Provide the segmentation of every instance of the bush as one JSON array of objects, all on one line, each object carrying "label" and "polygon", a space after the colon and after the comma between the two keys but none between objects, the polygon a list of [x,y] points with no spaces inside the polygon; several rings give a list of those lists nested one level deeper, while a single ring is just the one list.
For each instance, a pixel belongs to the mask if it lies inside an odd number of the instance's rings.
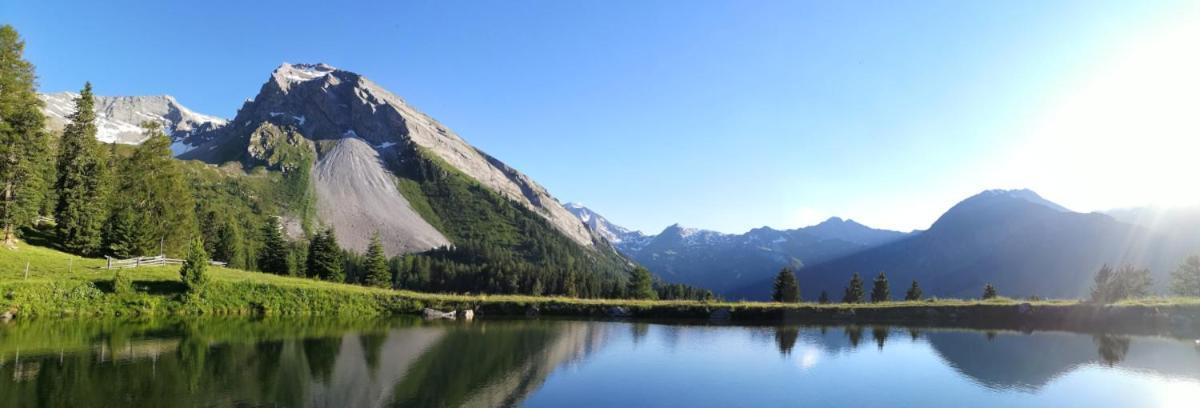
[{"label": "bush", "polygon": [[134,292],[132,281],[126,273],[122,273],[119,269],[115,274],[112,281],[113,293],[119,295],[126,295]]}]

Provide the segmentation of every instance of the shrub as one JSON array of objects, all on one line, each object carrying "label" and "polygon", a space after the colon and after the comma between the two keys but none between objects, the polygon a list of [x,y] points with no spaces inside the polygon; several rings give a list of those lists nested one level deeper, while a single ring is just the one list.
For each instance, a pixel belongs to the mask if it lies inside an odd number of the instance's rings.
[{"label": "shrub", "polygon": [[122,273],[119,269],[115,274],[112,281],[113,293],[119,295],[126,295],[134,292],[132,281],[126,273]]}]

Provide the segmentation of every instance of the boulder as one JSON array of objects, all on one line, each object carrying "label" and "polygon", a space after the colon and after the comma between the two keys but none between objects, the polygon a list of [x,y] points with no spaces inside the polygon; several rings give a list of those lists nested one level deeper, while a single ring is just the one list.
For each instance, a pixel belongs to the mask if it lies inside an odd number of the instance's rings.
[{"label": "boulder", "polygon": [[610,317],[619,318],[632,317],[633,314],[626,308],[618,306],[614,306],[607,309],[606,313]]},{"label": "boulder", "polygon": [[1018,306],[1018,313],[1022,315],[1028,315],[1032,314],[1032,305],[1029,303],[1023,303],[1019,305]]},{"label": "boulder", "polygon": [[540,315],[540,308],[535,304],[528,306],[525,313],[527,317],[535,317],[539,315]]},{"label": "boulder", "polygon": [[429,320],[444,319],[454,320],[456,317],[456,312],[454,311],[444,312],[429,308],[423,309],[423,314],[424,318]]},{"label": "boulder", "polygon": [[710,312],[709,321],[727,321],[731,319],[731,308],[720,308],[714,310]]},{"label": "boulder", "polygon": [[10,310],[0,313],[0,322],[6,322],[12,320],[15,316],[15,314]]},{"label": "boulder", "polygon": [[464,310],[459,310],[457,316],[459,319],[464,320],[473,320],[474,315],[474,311],[471,309],[466,309]]}]

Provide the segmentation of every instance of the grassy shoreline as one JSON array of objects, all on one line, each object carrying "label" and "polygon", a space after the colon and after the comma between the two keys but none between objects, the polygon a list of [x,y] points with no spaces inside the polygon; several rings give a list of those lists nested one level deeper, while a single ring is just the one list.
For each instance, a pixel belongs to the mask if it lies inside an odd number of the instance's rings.
[{"label": "grassy shoreline", "polygon": [[535,315],[575,317],[619,317],[757,322],[952,325],[956,326],[1022,330],[1061,328],[1075,330],[1109,330],[1139,332],[1169,332],[1185,334],[1200,332],[1200,298],[1166,298],[1144,299],[1100,306],[1072,300],[1024,301],[1000,298],[986,301],[942,299],[924,301],[848,304],[741,302],[660,301],[523,296],[519,295],[450,295],[373,288],[213,267],[209,286],[198,300],[185,298],[176,267],[154,267],[123,270],[134,281],[135,293],[122,295],[113,293],[110,283],[115,271],[102,269],[105,260],[75,257],[46,247],[23,245],[17,250],[0,250],[0,313],[8,311],[18,318],[35,317],[90,316],[261,315],[370,316],[420,313],[425,307],[443,310],[472,309],[484,316],[512,316]]}]

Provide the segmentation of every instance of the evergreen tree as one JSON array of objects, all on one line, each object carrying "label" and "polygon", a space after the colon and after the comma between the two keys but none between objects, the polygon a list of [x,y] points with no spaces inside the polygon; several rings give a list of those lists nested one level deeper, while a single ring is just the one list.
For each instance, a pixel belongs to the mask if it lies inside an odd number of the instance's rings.
[{"label": "evergreen tree", "polygon": [[906,293],[905,298],[906,301],[917,301],[922,299],[923,295],[922,290],[919,286],[917,281],[913,280],[910,287]]},{"label": "evergreen tree", "polygon": [[288,245],[282,235],[281,228],[277,217],[268,217],[262,231],[264,246],[260,254],[258,261],[258,265],[261,271],[281,275],[289,275],[291,272],[289,268],[288,260],[290,253]]},{"label": "evergreen tree", "polygon": [[143,255],[152,247],[152,234],[149,230],[150,226],[143,222],[132,206],[115,206],[110,215],[104,233],[106,251],[113,256],[120,258],[126,258]]},{"label": "evergreen tree", "polygon": [[984,300],[996,298],[998,295],[995,287],[990,283],[985,285],[982,297]]},{"label": "evergreen tree", "polygon": [[854,273],[849,284],[845,289],[843,299],[843,303],[863,303],[865,295],[863,285],[863,281],[858,273]]},{"label": "evergreen tree", "polygon": [[1191,256],[1175,271],[1171,275],[1171,290],[1175,295],[1195,297],[1200,296],[1200,256]]},{"label": "evergreen tree", "polygon": [[214,247],[213,258],[219,260],[226,262],[228,267],[238,269],[246,269],[249,265],[248,253],[240,225],[228,215],[223,215],[216,231],[216,241]]},{"label": "evergreen tree", "polygon": [[180,270],[181,279],[190,294],[197,295],[204,288],[208,281],[207,267],[210,261],[207,254],[204,249],[203,242],[199,239],[194,239],[191,244],[186,258]]},{"label": "evergreen tree", "polygon": [[873,288],[871,294],[871,302],[875,303],[882,302],[890,301],[890,289],[886,275],[882,272],[873,280]]},{"label": "evergreen tree", "polygon": [[332,227],[328,227],[314,234],[311,238],[306,261],[306,272],[308,277],[330,281],[341,282],[345,280],[342,255],[343,251],[338,244]]},{"label": "evergreen tree", "polygon": [[107,217],[107,204],[108,161],[100,144],[96,139],[97,128],[95,122],[94,102],[90,83],[86,83],[75,101],[75,112],[70,116],[71,122],[65,127],[60,141],[55,184],[55,193],[57,200],[54,210],[57,234],[63,247],[69,251],[87,255],[95,254],[100,250],[102,233]]},{"label": "evergreen tree", "polygon": [[826,290],[822,290],[819,297],[818,302],[821,304],[826,304],[830,303],[829,295],[828,294]]},{"label": "evergreen tree", "polygon": [[391,275],[387,265],[387,260],[382,243],[380,238],[380,234],[376,231],[371,237],[365,257],[365,269],[364,284],[368,286],[391,288],[392,283]]},{"label": "evergreen tree", "polygon": [[654,299],[658,296],[653,287],[653,278],[649,270],[640,266],[636,266],[632,271],[629,278],[627,292],[627,296],[634,299]]},{"label": "evergreen tree", "polygon": [[774,282],[772,298],[773,302],[797,303],[800,299],[800,289],[795,275],[791,268],[785,266],[779,272]]},{"label": "evergreen tree", "polygon": [[113,197],[113,207],[105,233],[105,247],[111,254],[142,255],[162,253],[169,254],[183,253],[190,241],[198,235],[193,192],[186,182],[180,162],[174,159],[169,148],[171,140],[162,133],[160,125],[153,122],[144,122],[142,126],[147,139],[137,147],[129,158],[121,162],[118,180]]},{"label": "evergreen tree", "polygon": [[34,66],[23,58],[24,43],[11,25],[0,26],[0,235],[4,245],[14,249],[20,228],[32,225],[42,207],[46,189],[46,174],[49,169],[49,149],[44,123],[45,119],[41,111],[42,103],[36,94]]}]

